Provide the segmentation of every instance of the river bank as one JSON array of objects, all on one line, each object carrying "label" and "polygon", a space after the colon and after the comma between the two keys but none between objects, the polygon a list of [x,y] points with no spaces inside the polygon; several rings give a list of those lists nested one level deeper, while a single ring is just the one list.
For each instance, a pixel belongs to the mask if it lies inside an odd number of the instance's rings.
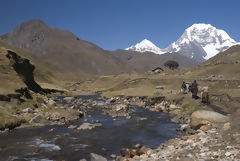
[{"label": "river bank", "polygon": [[[158,98],[150,99],[151,101],[145,97],[121,97],[123,98],[116,98],[122,101],[119,102],[127,102],[140,105],[148,110],[168,113],[173,117],[172,121],[179,123],[179,129],[183,135],[178,138],[172,139],[162,144],[157,148],[153,150],[153,149],[146,150],[144,155],[137,155],[131,154],[131,148],[128,156],[119,156],[117,160],[183,160],[240,160],[240,134],[237,128],[236,119],[240,111],[237,111],[234,116],[230,114],[227,116],[225,116],[213,111],[200,110],[190,115],[185,112],[180,105],[170,103],[169,101],[164,100],[164,97]],[[209,118],[205,116],[210,113]],[[201,111],[204,114],[201,117]]]},{"label": "river bank", "polygon": [[[119,96],[108,99],[99,97],[99,95],[90,95],[86,96],[54,96],[44,100],[51,104],[51,109],[57,109],[59,114],[49,115],[49,112],[34,113],[36,114],[31,120],[36,117],[34,122],[32,121],[19,127],[21,128],[41,126],[51,125],[66,126],[70,129],[81,130],[87,129],[90,130],[98,126],[102,126],[103,120],[99,121],[99,119],[91,120],[92,114],[88,113],[91,111],[100,111],[104,115],[111,116],[113,122],[119,118],[123,118],[127,120],[131,119],[133,111],[132,107],[136,106],[147,110],[148,111],[153,111],[159,113],[164,113],[171,116],[171,121],[179,124],[178,130],[182,136],[174,139],[168,138],[171,140],[164,142],[158,142],[154,148],[150,149],[149,147],[140,155],[128,153],[130,154],[125,156],[117,154],[120,156],[115,155],[111,155],[113,160],[194,160],[202,160],[200,159],[217,160],[221,159],[230,160],[235,160],[239,159],[240,136],[238,132],[233,130],[232,126],[234,126],[231,122],[233,118],[229,116],[229,120],[222,122],[211,121],[202,119],[193,122],[194,118],[186,112],[184,110],[179,104],[166,100],[164,96],[154,97],[147,97],[143,96],[139,97],[129,96]],[[134,151],[134,147],[126,144],[123,148],[127,148]],[[84,122],[75,126],[73,123],[80,119]],[[104,157],[110,158],[110,155],[106,156],[104,152],[99,151],[98,155],[104,155]],[[146,143],[141,144],[144,146],[148,145],[149,140],[145,139]],[[50,128],[50,132],[55,130],[55,128]],[[70,111],[67,116],[65,111]],[[116,151],[120,152],[121,148]],[[37,118],[40,114],[41,118]],[[148,125],[147,123],[146,125],[145,129]]]},{"label": "river bank", "polygon": [[[145,145],[152,148],[157,148],[159,144],[169,139],[177,137],[176,128],[177,130],[178,125],[170,121],[170,117],[166,114],[153,112],[133,105],[125,105],[113,100],[106,100],[93,95],[91,96],[76,96],[74,97],[58,96],[50,98],[57,103],[55,104],[74,109],[76,108],[84,112],[83,116],[75,121],[65,122],[65,124],[51,125],[46,122],[45,126],[35,127],[31,126],[14,130],[8,134],[6,133],[0,137],[0,155],[7,160],[11,157],[20,159],[39,158],[37,159],[59,160],[72,160],[74,161],[81,158],[90,159],[90,153],[94,152],[107,158],[110,159],[110,156],[119,155],[122,147],[132,147],[137,144]],[[15,150],[18,149],[21,144],[21,150]],[[100,126],[92,127],[99,124]],[[105,111],[113,111],[108,113]],[[163,132],[162,129],[166,129]]]}]

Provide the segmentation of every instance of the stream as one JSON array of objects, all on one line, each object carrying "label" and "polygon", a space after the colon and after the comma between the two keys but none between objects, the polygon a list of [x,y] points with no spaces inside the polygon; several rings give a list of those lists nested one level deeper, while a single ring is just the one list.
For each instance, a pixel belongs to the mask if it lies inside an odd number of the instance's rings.
[{"label": "stream", "polygon": [[[75,130],[67,128],[69,125],[59,125],[39,127],[32,128],[16,129],[10,133],[0,134],[0,161],[46,161],[55,160],[77,161],[83,158],[89,159],[91,153],[95,153],[103,156],[109,159],[110,154],[120,155],[120,148],[131,148],[136,144],[140,144],[152,148],[157,148],[162,143],[170,139],[178,136],[177,131],[178,124],[176,124],[170,121],[170,116],[162,113],[152,112],[136,106],[129,107],[132,112],[131,114],[131,119],[121,118],[116,118],[114,119],[110,116],[101,114],[101,112],[96,111],[87,116],[76,121],[71,125],[81,125],[87,117],[87,122],[94,122],[98,121],[104,125],[91,130]],[[83,99],[96,99],[98,98],[82,96]]]}]

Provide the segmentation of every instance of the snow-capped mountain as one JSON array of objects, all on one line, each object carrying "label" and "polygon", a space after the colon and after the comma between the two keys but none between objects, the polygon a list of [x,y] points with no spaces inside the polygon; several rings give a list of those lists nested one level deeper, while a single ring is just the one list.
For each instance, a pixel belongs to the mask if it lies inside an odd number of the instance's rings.
[{"label": "snow-capped mountain", "polygon": [[202,62],[209,59],[210,58],[234,45],[239,44],[228,35],[224,30],[218,29],[213,26],[209,24],[206,24],[201,23],[197,24],[194,24],[185,30],[181,37],[175,42],[170,45],[169,46],[169,47],[165,49],[161,49],[148,40],[145,39],[139,43],[134,46],[125,49],[125,50],[129,50],[141,52],[152,52],[157,54],[170,53],[177,53],[188,57],[196,60],[200,62]]},{"label": "snow-capped mountain", "polygon": [[129,47],[124,50],[127,50],[141,52],[141,53],[146,52],[152,52],[158,54],[162,54],[166,52],[163,52],[160,48],[155,45],[150,41],[146,39],[145,39],[143,40],[139,43],[138,43],[134,46]]},{"label": "snow-capped mountain", "polygon": [[200,23],[202,24],[193,24],[191,27],[187,28],[180,38],[175,42],[170,45],[167,49],[168,52],[176,52],[178,53],[194,59],[201,62],[206,60],[214,56],[220,52],[225,50],[230,47],[237,44],[235,40],[234,40],[223,30],[217,29],[211,25],[209,24],[204,24]]}]

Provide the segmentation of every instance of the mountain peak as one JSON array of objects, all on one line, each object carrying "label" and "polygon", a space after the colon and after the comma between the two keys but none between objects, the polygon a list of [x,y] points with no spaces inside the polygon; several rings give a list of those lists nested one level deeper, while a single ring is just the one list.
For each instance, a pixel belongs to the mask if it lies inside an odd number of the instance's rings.
[{"label": "mountain peak", "polygon": [[195,29],[202,30],[208,28],[216,28],[214,27],[210,24],[201,23],[197,23],[195,24],[194,24],[186,29],[190,29],[189,30]]},{"label": "mountain peak", "polygon": [[20,24],[17,28],[17,29],[22,30],[33,29],[44,28],[48,27],[47,24],[46,24],[40,19],[33,19],[26,21]]},{"label": "mountain peak", "polygon": [[150,41],[146,39],[143,40],[139,43],[138,43],[134,46],[129,47],[124,50],[127,50],[141,52],[141,53],[148,52],[152,52],[156,54],[163,54],[164,52],[154,44]]},{"label": "mountain peak", "polygon": [[195,59],[199,61],[203,61],[208,59],[236,44],[235,40],[232,39],[224,30],[218,29],[210,24],[198,23],[200,24],[194,24],[186,29],[182,36],[175,42],[170,45],[168,49],[169,52],[177,52],[184,55]]}]

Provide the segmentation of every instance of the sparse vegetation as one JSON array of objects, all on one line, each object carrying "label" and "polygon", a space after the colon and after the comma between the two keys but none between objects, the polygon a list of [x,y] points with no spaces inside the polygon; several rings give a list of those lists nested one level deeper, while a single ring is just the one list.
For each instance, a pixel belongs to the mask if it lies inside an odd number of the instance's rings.
[{"label": "sparse vegetation", "polygon": [[179,63],[175,61],[171,60],[167,61],[164,63],[164,66],[172,70],[177,69],[179,67]]}]

